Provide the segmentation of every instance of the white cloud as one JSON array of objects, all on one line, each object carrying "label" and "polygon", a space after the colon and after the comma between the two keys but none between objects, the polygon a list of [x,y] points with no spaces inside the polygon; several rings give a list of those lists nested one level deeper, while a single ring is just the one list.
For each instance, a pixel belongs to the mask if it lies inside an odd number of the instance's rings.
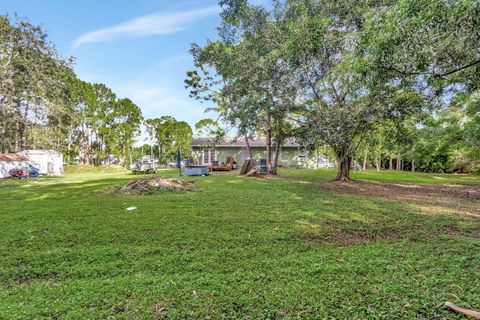
[{"label": "white cloud", "polygon": [[176,65],[177,65],[186,61],[192,61],[192,59],[191,55],[184,53],[186,54],[181,54],[167,58],[158,64],[157,66],[162,67],[170,67]]},{"label": "white cloud", "polygon": [[130,98],[141,107],[145,117],[156,117],[164,115],[170,115],[175,117],[179,120],[192,120],[204,112],[203,107],[198,104],[194,99],[189,99],[185,92],[180,92],[177,90],[168,86],[160,84],[159,85],[135,84],[131,84],[120,89],[121,93]]},{"label": "white cloud", "polygon": [[186,91],[161,81],[150,79],[147,81],[137,80],[133,80],[122,82],[109,81],[108,84],[119,97],[128,97],[141,108],[145,118],[159,117],[165,115],[173,116],[178,120],[182,120],[186,121],[192,126],[199,120],[206,117],[205,111],[206,105],[200,103],[192,98],[189,98],[187,89]]},{"label": "white cloud", "polygon": [[186,30],[191,22],[219,13],[221,9],[217,6],[214,6],[201,9],[177,12],[162,12],[133,19],[111,27],[83,34],[74,41],[74,48],[86,43],[111,41],[123,38],[132,37],[136,37],[152,35],[164,35]]}]

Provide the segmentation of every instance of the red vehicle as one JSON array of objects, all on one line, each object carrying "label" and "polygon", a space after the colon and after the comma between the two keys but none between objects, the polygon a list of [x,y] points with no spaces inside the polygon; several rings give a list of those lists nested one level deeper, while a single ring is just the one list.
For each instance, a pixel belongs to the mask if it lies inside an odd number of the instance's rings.
[{"label": "red vehicle", "polygon": [[12,169],[9,171],[9,175],[12,177],[17,178],[26,178],[27,176],[27,172],[25,170],[19,169]]}]

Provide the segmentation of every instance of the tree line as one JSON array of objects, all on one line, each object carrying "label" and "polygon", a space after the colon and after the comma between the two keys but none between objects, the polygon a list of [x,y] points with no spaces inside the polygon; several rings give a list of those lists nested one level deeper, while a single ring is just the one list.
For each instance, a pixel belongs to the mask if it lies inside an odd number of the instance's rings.
[{"label": "tree line", "polygon": [[478,169],[479,151],[480,3],[475,1],[400,0],[396,1],[306,0],[272,1],[271,6],[252,5],[246,0],[222,0],[222,22],[218,29],[218,40],[209,40],[205,45],[193,44],[191,50],[196,69],[188,72],[185,82],[191,96],[202,101],[213,101],[223,120],[236,128],[246,141],[255,135],[266,136],[267,161],[272,164],[271,172],[276,173],[279,149],[286,138],[295,138],[312,149],[328,147],[338,162],[338,180],[348,180],[350,168],[356,163],[383,168],[431,171],[468,171]]},{"label": "tree line", "polygon": [[[30,149],[52,149],[62,152],[67,162],[75,162],[90,165],[98,165],[112,163],[128,164],[131,160],[152,155],[163,164],[174,161],[179,148],[184,157],[190,156],[193,131],[189,124],[169,116],[163,116],[159,118],[144,119],[140,108],[128,98],[120,98],[104,84],[86,82],[78,78],[73,69],[74,58],[63,59],[52,43],[48,42],[46,33],[40,28],[19,17],[0,16],[0,153],[7,153]],[[210,134],[209,128],[220,129],[217,123],[210,119],[203,119],[195,126],[199,133]],[[139,147],[133,147],[141,132],[142,126],[146,129],[150,144]]]},{"label": "tree line", "polygon": [[19,17],[0,16],[0,152],[16,152],[27,149],[53,149],[63,152],[68,162],[76,158],[82,163],[89,164],[108,163],[113,158],[124,163],[130,154],[143,119],[140,108],[127,98],[118,98],[112,90],[103,84],[92,84],[78,79],[72,68],[73,59],[63,59],[52,44],[47,41],[47,36],[42,29]]},{"label": "tree line", "polygon": [[165,165],[176,161],[177,157],[177,153],[179,150],[183,160],[195,161],[192,156],[193,129],[195,129],[197,135],[201,137],[209,138],[212,143],[215,144],[226,135],[225,131],[217,121],[209,118],[202,119],[197,122],[193,128],[187,122],[178,120],[171,116],[163,116],[161,117],[144,120],[151,144],[147,144],[140,147],[135,150],[135,154],[138,158],[143,155],[147,155],[154,156],[160,163]]}]

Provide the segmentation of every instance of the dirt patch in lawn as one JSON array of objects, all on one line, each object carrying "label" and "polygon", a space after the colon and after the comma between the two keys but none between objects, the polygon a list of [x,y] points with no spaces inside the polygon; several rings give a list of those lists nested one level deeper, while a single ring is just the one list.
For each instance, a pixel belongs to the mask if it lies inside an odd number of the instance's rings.
[{"label": "dirt patch in lawn", "polygon": [[349,194],[371,196],[400,201],[421,205],[428,209],[432,210],[432,214],[436,210],[443,208],[451,209],[456,213],[480,218],[480,185],[454,185],[450,184],[436,185],[408,184],[376,183],[358,181],[353,181],[351,182],[332,182],[328,183],[328,188],[332,191],[345,194]]}]

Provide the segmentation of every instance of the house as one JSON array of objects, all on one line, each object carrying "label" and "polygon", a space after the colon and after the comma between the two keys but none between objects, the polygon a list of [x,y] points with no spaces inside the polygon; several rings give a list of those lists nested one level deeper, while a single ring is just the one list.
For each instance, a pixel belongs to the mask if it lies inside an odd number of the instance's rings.
[{"label": "house", "polygon": [[0,154],[0,178],[5,178],[10,177],[9,171],[13,169],[24,169],[29,167],[29,161],[28,157],[20,155],[14,154]]},{"label": "house", "polygon": [[51,150],[27,150],[16,153],[18,155],[23,156],[28,158],[32,164],[39,169],[39,173],[43,175],[62,175],[64,171],[63,166],[63,155],[57,151]]},{"label": "house", "polygon": [[[233,156],[237,164],[241,166],[245,160],[250,158],[245,140],[242,138],[235,139],[231,138],[225,138],[216,142],[208,138],[195,138],[192,143],[193,159],[195,165],[211,165],[217,162],[221,164],[226,161],[228,156]],[[331,167],[335,166],[335,163],[329,160],[327,156],[323,155],[318,155],[313,151],[306,150],[299,143],[292,139],[288,139],[280,148],[279,159],[279,166],[284,167],[303,167],[308,168]],[[249,141],[253,157],[256,161],[266,158],[266,138],[256,138]],[[272,159],[274,156],[274,150],[272,150]]]}]

